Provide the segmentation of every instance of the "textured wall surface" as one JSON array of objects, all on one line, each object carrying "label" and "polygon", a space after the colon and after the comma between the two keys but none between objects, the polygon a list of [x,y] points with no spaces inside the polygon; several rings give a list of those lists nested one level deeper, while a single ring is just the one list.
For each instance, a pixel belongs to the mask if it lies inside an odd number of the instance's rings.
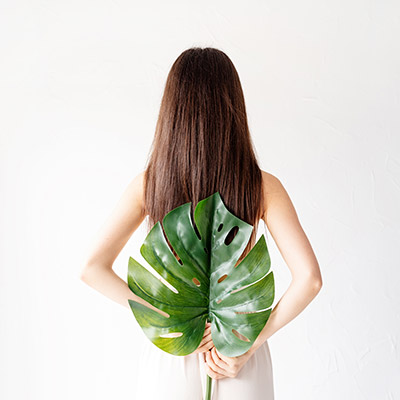
[{"label": "textured wall surface", "polygon": [[[82,254],[134,175],[142,171],[152,139],[163,87],[170,65],[183,50],[194,45],[219,47],[231,57],[242,80],[251,132],[262,168],[280,178],[289,193],[319,261],[324,281],[323,289],[305,311],[270,338],[277,400],[400,400],[399,310],[400,186],[400,3],[393,1],[253,1],[150,1],[105,0],[89,1],[2,1],[0,5],[0,312],[0,398],[5,400],[128,399],[137,364],[134,358],[143,337],[137,329],[131,312],[82,283],[78,278]],[[290,282],[290,272],[268,233],[278,300]],[[126,280],[128,257],[138,257],[144,226],[139,227],[114,263],[115,271]]]}]

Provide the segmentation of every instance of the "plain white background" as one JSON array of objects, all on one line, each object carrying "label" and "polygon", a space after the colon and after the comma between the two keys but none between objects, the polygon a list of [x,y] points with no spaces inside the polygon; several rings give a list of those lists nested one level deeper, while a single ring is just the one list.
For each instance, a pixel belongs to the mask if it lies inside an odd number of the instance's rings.
[{"label": "plain white background", "polygon": [[[1,278],[0,397],[5,400],[130,399],[138,349],[144,337],[131,312],[79,281],[82,254],[124,191],[129,181],[143,169],[153,135],[165,80],[172,63],[182,51],[191,46],[214,46],[226,52],[237,67],[245,95],[250,128],[262,169],[279,177],[290,195],[320,263],[324,282],[323,289],[307,309],[270,339],[277,400],[392,400],[400,398],[399,332],[400,158],[400,51],[400,3],[393,1],[253,1],[141,1],[17,1],[0,1],[0,135],[1,145],[0,246]],[[141,261],[139,248],[144,237],[142,224],[115,261],[114,270],[126,280],[129,255]],[[278,301],[290,282],[289,271],[268,233]]]}]

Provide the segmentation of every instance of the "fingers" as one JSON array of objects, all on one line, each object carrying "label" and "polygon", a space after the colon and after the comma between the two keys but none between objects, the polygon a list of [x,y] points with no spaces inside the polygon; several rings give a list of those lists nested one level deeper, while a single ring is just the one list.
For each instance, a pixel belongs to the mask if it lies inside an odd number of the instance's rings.
[{"label": "fingers", "polygon": [[211,335],[208,335],[204,337],[203,338],[200,343],[199,345],[200,346],[198,347],[203,346],[207,343],[212,340]]},{"label": "fingers", "polygon": [[195,354],[198,353],[206,351],[212,348],[213,346],[213,344],[211,336],[211,323],[207,323],[206,326],[203,336],[203,337],[198,347],[194,352]]},{"label": "fingers", "polygon": [[209,332],[205,331],[204,335],[200,344],[201,345],[202,345],[209,341],[210,339],[211,341],[211,332]]},{"label": "fingers", "polygon": [[236,358],[234,357],[227,357],[222,354],[216,349],[215,350],[215,351],[217,355],[221,361],[226,362],[224,363],[231,366],[232,365],[232,361]]},{"label": "fingers", "polygon": [[228,377],[232,376],[231,375],[231,373],[227,370],[224,368],[228,365],[221,360],[220,360],[218,356],[215,351],[215,346],[211,351],[207,351],[205,354],[206,363],[205,366],[209,368],[208,369],[206,368],[207,371],[210,370],[209,372],[215,375],[213,376],[209,374],[209,376],[215,379],[220,379]]},{"label": "fingers", "polygon": [[206,350],[210,350],[213,346],[214,348],[214,344],[211,337],[210,338],[210,339],[202,345],[203,351],[206,349]]},{"label": "fingers", "polygon": [[205,352],[207,353],[203,353],[205,361],[203,365],[204,365],[205,372],[213,379],[222,379],[226,378],[226,376],[217,372],[209,366],[208,361],[208,359],[210,351]]},{"label": "fingers", "polygon": [[204,362],[204,368],[206,373],[213,379],[223,379],[232,375],[233,376],[229,370],[229,364],[224,361],[221,356],[217,351],[211,338],[211,323],[207,322],[205,330],[202,341],[196,351],[202,353],[202,358]]},{"label": "fingers", "polygon": [[203,343],[205,344],[199,346],[195,351],[195,353],[202,353],[207,351],[211,349],[214,345],[212,341],[212,339],[210,339],[207,343]]},{"label": "fingers", "polygon": [[211,338],[210,341],[205,344],[205,347],[207,351],[212,349],[214,346],[214,344]]},{"label": "fingers", "polygon": [[207,375],[211,377],[211,378],[216,380],[221,379],[227,378],[226,377],[226,376],[216,373],[212,370],[210,368],[206,362],[204,365],[204,368]]},{"label": "fingers", "polygon": [[206,327],[205,331],[204,332],[203,337],[210,335],[211,335],[211,327]]},{"label": "fingers", "polygon": [[208,341],[211,337],[211,327],[207,327],[204,332],[202,340],[202,342],[204,342]]},{"label": "fingers", "polygon": [[211,357],[216,365],[218,365],[218,366],[226,371],[229,371],[230,369],[230,365],[222,359],[220,354],[215,347],[212,347],[211,352],[210,350],[211,356]]}]

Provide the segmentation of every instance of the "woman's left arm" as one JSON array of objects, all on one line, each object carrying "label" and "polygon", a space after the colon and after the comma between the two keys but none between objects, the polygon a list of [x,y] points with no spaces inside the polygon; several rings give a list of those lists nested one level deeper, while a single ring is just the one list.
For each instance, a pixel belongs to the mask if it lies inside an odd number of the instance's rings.
[{"label": "woman's left arm", "polygon": [[316,296],[322,287],[322,279],[319,265],[310,243],[301,225],[292,202],[286,190],[278,178],[268,173],[268,178],[264,181],[269,183],[268,204],[263,219],[290,271],[292,279],[288,288],[274,308],[264,328],[249,351],[252,353],[277,331],[287,324],[300,314]]},{"label": "woman's left arm", "polygon": [[301,313],[319,292],[322,286],[322,279],[319,265],[310,243],[300,224],[296,211],[287,192],[279,179],[272,175],[263,171],[265,198],[264,208],[266,211],[262,217],[290,271],[292,280],[288,288],[274,308],[265,326],[248,352],[240,356],[231,358],[223,355],[213,348],[205,354],[205,367],[208,374],[215,379],[235,376],[256,350],[271,336]]}]

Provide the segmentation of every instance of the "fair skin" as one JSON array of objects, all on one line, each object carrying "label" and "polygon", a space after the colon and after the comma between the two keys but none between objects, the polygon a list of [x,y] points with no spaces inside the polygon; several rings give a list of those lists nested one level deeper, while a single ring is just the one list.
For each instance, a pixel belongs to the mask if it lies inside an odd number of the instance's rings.
[{"label": "fair skin", "polygon": [[[281,254],[291,273],[291,283],[286,291],[274,307],[266,324],[249,351],[238,357],[227,357],[218,352],[212,342],[210,325],[207,324],[203,339],[195,352],[203,355],[205,372],[213,379],[221,379],[229,377],[235,377],[258,348],[271,336],[301,313],[320,291],[322,284],[322,279],[319,265],[310,243],[300,224],[296,211],[287,192],[278,178],[262,170],[265,199],[263,219]],[[80,278],[91,287],[123,306],[130,308],[128,299],[134,300],[164,315],[164,313],[133,293],[126,282],[113,271],[113,263],[131,236],[143,221],[146,215],[143,211],[144,200],[143,195],[143,184],[144,172],[140,172],[129,184],[119,201],[91,244],[84,260]]]}]

